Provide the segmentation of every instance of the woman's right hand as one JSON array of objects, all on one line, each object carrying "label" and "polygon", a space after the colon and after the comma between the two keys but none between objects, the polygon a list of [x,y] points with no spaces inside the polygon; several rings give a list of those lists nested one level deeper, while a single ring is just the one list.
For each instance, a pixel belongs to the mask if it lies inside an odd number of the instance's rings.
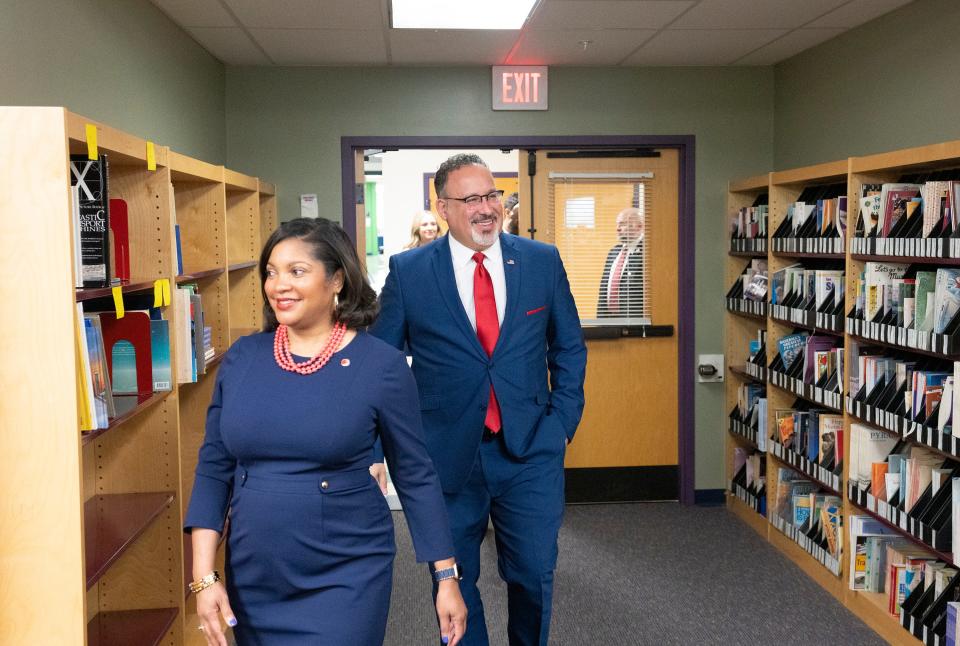
[{"label": "woman's right hand", "polygon": [[196,594],[197,611],[201,621],[200,627],[209,646],[229,646],[220,621],[221,614],[226,624],[232,627],[238,624],[230,605],[226,589],[222,582],[218,582]]}]

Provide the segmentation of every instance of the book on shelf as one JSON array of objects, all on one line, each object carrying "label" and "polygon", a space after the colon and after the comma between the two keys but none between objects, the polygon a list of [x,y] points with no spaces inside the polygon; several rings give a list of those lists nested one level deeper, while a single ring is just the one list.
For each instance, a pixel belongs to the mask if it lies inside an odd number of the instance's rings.
[{"label": "book on shelf", "polygon": [[809,335],[805,333],[795,333],[783,336],[777,341],[778,351],[785,368],[788,369],[792,366],[794,362],[804,351],[806,340]]},{"label": "book on shelf", "polygon": [[939,268],[936,273],[936,279],[934,293],[934,311],[933,332],[942,335],[960,310],[960,269],[950,268]]},{"label": "book on shelf", "polygon": [[172,384],[170,342],[170,330],[169,321],[158,317],[151,317],[150,323],[151,337],[152,379],[154,392],[172,391]]},{"label": "book on shelf", "polygon": [[78,423],[81,431],[96,430],[95,407],[89,360],[89,354],[86,337],[86,328],[82,303],[76,303],[76,314],[74,318],[75,371],[76,392],[78,405]]},{"label": "book on shelf", "polygon": [[77,204],[73,213],[79,220],[80,247],[75,252],[80,255],[81,280],[83,287],[100,288],[110,286],[109,201],[108,184],[109,166],[106,154],[101,154],[97,160],[91,160],[85,155],[70,155],[71,185],[77,187]]},{"label": "book on shelf", "polygon": [[[766,239],[767,233],[768,207],[767,203],[759,203],[755,202],[753,206],[740,208],[730,221],[730,234],[732,239]],[[764,194],[758,200],[767,198]]]},{"label": "book on shelf", "polygon": [[176,339],[174,346],[176,355],[176,364],[177,383],[190,383],[196,381],[193,353],[193,344],[191,338],[191,311],[190,298],[192,290],[178,287],[173,291],[175,318],[172,325]]},{"label": "book on shelf", "polygon": [[881,186],[880,205],[877,228],[880,235],[887,237],[898,222],[906,217],[907,209],[906,204],[913,198],[919,196],[921,188],[919,184],[905,183],[886,183]]},{"label": "book on shelf", "polygon": [[95,429],[105,429],[109,424],[110,413],[113,408],[113,403],[108,366],[109,358],[105,351],[104,343],[93,318],[85,313],[84,320],[88,357],[94,399]]},{"label": "book on shelf", "polygon": [[872,471],[872,464],[876,462],[886,462],[887,458],[898,444],[899,439],[885,432],[857,423],[852,423],[849,430],[850,434],[850,452],[849,479],[863,490],[871,485]]}]

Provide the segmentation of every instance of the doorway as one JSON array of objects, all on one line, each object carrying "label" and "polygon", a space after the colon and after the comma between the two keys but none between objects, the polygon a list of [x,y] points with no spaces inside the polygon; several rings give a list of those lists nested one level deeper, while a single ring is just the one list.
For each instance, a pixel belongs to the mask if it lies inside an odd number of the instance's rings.
[{"label": "doorway", "polygon": [[[597,305],[578,302],[588,341],[587,407],[576,440],[567,454],[568,495],[571,502],[609,502],[633,500],[678,499],[686,505],[694,502],[694,433],[693,386],[694,368],[694,138],[690,136],[614,137],[348,137],[341,139],[343,182],[343,225],[362,251],[365,247],[363,188],[363,150],[374,148],[516,149],[520,151],[521,235],[548,242],[558,241],[557,191],[546,183],[551,166],[569,166],[582,175],[611,164],[605,158],[613,159],[658,160],[654,176],[664,178],[669,166],[673,178],[654,190],[660,211],[668,204],[673,214],[655,220],[658,239],[665,243],[655,267],[651,256],[649,315],[613,321],[584,320],[597,315]],[[639,392],[621,392],[623,383],[642,382]],[[565,252],[558,244],[570,274],[569,248]],[[561,191],[561,204],[578,197]],[[668,380],[661,366],[675,367]],[[609,231],[609,212],[600,224]],[[625,167],[616,171],[622,174],[639,172]],[[639,417],[650,422],[647,428],[635,421]],[[649,428],[659,429],[660,437],[652,435]],[[604,381],[617,374],[618,382]],[[619,411],[610,417],[611,406]],[[546,155],[556,153],[552,163]],[[669,294],[673,304],[665,304]]]}]

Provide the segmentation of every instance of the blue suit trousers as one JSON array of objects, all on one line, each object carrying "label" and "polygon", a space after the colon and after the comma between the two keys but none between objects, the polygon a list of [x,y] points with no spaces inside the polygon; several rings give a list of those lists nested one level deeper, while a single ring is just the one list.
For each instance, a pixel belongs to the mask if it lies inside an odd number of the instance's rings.
[{"label": "blue suit trousers", "polygon": [[558,554],[557,542],[564,511],[564,489],[563,452],[549,456],[542,462],[521,461],[508,455],[501,437],[482,442],[468,480],[458,493],[444,493],[457,557],[464,571],[461,590],[468,609],[468,627],[462,646],[485,646],[489,644],[482,601],[477,586],[480,570],[480,548],[487,531],[488,519],[492,519],[497,550],[499,576],[507,585],[509,619],[508,634],[510,646],[547,646],[552,604],[554,572]]}]

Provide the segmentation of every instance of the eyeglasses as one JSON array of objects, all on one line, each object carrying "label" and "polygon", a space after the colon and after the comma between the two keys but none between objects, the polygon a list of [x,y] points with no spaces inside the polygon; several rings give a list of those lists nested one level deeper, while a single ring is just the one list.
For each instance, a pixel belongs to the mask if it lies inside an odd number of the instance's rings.
[{"label": "eyeglasses", "polygon": [[444,197],[439,199],[458,201],[464,203],[467,207],[476,208],[480,206],[484,201],[491,202],[495,201],[499,203],[505,191],[497,189],[485,195],[471,195],[464,198],[450,197]]}]

